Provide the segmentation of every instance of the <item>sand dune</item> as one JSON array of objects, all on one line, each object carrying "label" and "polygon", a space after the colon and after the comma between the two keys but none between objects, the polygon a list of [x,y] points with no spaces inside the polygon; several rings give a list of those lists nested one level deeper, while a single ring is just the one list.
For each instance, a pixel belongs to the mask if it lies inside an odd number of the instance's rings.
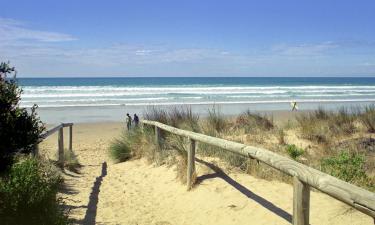
[{"label": "sand dune", "polygon": [[[106,153],[109,141],[120,134],[122,125],[118,123],[103,123],[99,124],[80,124],[74,126],[74,142],[73,147],[83,167],[79,175],[67,171],[65,175],[67,187],[61,194],[71,211],[71,217],[76,224],[150,224],[161,225],[226,224],[290,224],[291,219],[293,190],[291,185],[275,181],[267,181],[234,171],[228,172],[222,172],[220,168],[215,165],[215,159],[206,158],[197,160],[198,183],[192,191],[186,191],[185,185],[179,182],[176,176],[175,168],[163,166],[157,167],[149,164],[143,160],[136,160],[118,164],[111,163]],[[311,195],[311,205],[310,224],[373,224],[373,219],[321,193],[313,191]],[[43,151],[56,152],[56,137],[52,136],[40,145]]]}]

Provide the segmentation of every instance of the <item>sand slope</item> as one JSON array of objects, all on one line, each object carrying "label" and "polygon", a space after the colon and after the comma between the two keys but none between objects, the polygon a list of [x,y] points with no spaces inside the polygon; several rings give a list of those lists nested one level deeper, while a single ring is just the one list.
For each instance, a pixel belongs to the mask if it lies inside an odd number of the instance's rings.
[{"label": "sand slope", "polygon": [[[290,224],[292,209],[292,200],[293,190],[291,185],[275,181],[267,181],[237,172],[225,173],[220,171],[210,159],[197,162],[198,184],[192,191],[186,191],[186,187],[177,180],[174,166],[170,168],[165,166],[157,167],[148,164],[143,160],[136,160],[118,164],[112,164],[106,153],[109,141],[114,137],[118,136],[121,130],[121,124],[113,123],[104,124],[83,124],[74,126],[74,149],[83,167],[80,174],[67,172],[65,176],[68,189],[61,192],[71,210],[71,216],[77,224],[153,224],[157,225],[168,224],[174,225],[215,224]],[[325,195],[318,192],[311,192],[311,209],[310,220],[311,224],[373,224],[373,220],[367,216]],[[42,144],[42,148],[51,152],[56,150],[56,137],[51,137]]]}]

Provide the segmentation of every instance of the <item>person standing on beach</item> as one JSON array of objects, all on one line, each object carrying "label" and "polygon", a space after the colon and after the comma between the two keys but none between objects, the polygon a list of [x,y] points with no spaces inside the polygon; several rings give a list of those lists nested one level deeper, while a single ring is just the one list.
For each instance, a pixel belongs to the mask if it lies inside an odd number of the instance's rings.
[{"label": "person standing on beach", "polygon": [[128,131],[131,129],[132,118],[131,117],[128,112],[126,115],[126,123]]},{"label": "person standing on beach", "polygon": [[297,102],[296,101],[292,101],[291,103],[292,111],[297,111],[298,109]]},{"label": "person standing on beach", "polygon": [[139,118],[136,113],[135,115],[134,113],[133,120],[134,118],[134,123],[135,127],[138,127],[139,122]]}]

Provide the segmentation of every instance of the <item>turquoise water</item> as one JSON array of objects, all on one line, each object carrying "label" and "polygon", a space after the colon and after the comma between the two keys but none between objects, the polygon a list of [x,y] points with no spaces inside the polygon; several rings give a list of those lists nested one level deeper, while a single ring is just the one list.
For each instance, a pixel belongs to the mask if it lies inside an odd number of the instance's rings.
[{"label": "turquoise water", "polygon": [[24,91],[22,98],[22,105],[28,107],[36,103],[42,108],[46,107],[53,108],[59,107],[94,106],[135,106],[158,105],[175,105],[188,104],[192,105],[207,104],[261,104],[284,103],[295,101],[302,103],[333,102],[368,102],[375,101],[375,78],[253,78],[208,78],[204,77],[194,78],[188,78],[23,78],[19,79]]},{"label": "turquoise water", "polygon": [[281,110],[290,110],[290,101],[297,101],[300,110],[310,110],[321,106],[332,109],[336,109],[343,106],[355,106],[375,103],[375,78],[278,78],[273,77],[259,78],[250,77],[244,78],[210,78],[206,77],[192,78],[154,78],[20,78],[19,81],[24,91],[22,95],[21,106],[29,107],[35,104],[39,105],[39,113],[44,121],[48,123],[67,122],[81,122],[118,121],[123,119],[125,112],[141,114],[147,107],[152,106],[167,108],[176,105],[189,105],[196,113],[203,114],[214,105],[220,107],[222,112],[227,115],[236,114],[247,109],[258,111]]}]

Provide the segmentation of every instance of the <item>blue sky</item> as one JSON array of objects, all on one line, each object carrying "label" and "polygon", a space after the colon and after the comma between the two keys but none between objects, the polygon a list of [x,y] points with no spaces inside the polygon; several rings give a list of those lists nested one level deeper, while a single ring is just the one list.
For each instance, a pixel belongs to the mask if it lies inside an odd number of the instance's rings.
[{"label": "blue sky", "polygon": [[152,0],[117,1],[111,0],[103,1],[67,0],[61,1],[41,0],[0,0],[0,61],[9,61],[17,67],[20,77],[35,76],[205,76],[375,76],[375,0],[354,1],[316,0],[312,1],[290,0],[277,1],[203,0],[178,1]]}]

